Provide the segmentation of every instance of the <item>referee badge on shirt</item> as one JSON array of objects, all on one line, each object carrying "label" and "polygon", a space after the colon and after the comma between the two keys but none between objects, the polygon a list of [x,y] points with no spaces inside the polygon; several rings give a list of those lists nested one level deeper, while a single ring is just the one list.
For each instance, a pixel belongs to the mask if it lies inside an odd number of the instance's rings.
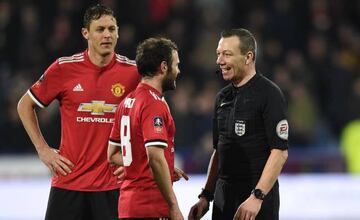
[{"label": "referee badge on shirt", "polygon": [[245,134],[246,130],[246,125],[245,121],[241,120],[235,120],[235,131],[236,135],[241,136],[243,136]]},{"label": "referee badge on shirt", "polygon": [[288,140],[288,136],[289,128],[288,123],[286,119],[279,121],[276,128],[276,130],[278,137],[279,137],[284,140]]},{"label": "referee badge on shirt", "polygon": [[154,131],[157,133],[161,133],[163,129],[163,119],[161,117],[157,116],[155,117],[154,117],[153,121]]}]

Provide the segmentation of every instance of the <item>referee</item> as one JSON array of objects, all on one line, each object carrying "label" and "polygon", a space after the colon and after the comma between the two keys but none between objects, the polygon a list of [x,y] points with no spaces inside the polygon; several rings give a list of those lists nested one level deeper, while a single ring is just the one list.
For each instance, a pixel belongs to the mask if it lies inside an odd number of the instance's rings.
[{"label": "referee", "polygon": [[217,95],[215,103],[213,123],[213,139],[214,151],[211,158],[205,186],[199,196],[199,200],[190,210],[189,219],[199,219],[207,212],[210,202],[214,199],[212,219],[217,220],[275,220],[279,219],[279,187],[277,179],[288,156],[288,135],[287,108],[284,96],[278,86],[262,75],[256,72],[255,65],[257,45],[254,36],[247,29],[234,29],[223,31],[217,49],[217,63],[220,67],[223,79],[232,82],[222,89]]}]

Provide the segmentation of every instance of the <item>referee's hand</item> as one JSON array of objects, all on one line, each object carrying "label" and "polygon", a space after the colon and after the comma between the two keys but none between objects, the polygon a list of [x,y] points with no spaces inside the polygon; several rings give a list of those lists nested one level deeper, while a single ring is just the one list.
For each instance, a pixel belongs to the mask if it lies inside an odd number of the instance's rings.
[{"label": "referee's hand", "polygon": [[262,203],[263,201],[256,198],[255,197],[254,195],[250,195],[250,197],[241,204],[238,208],[233,219],[234,220],[255,220],[256,217],[261,208]]},{"label": "referee's hand", "polygon": [[188,220],[198,220],[204,216],[207,212],[209,209],[209,203],[205,198],[201,197],[197,203],[193,206],[191,208],[188,216]]}]

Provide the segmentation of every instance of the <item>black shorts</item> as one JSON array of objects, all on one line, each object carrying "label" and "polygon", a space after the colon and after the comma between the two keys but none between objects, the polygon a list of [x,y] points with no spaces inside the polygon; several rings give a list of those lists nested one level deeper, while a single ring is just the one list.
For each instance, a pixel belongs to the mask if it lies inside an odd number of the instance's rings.
[{"label": "black shorts", "polygon": [[[215,191],[213,208],[212,217],[213,220],[232,220],[238,208],[250,195],[253,188],[256,183],[240,182],[230,183],[221,179],[218,179]],[[266,196],[263,202],[260,210],[255,220],[279,220],[279,208],[280,204],[279,193],[279,186],[277,180],[272,189]]]},{"label": "black shorts", "polygon": [[51,187],[45,219],[48,220],[114,220],[118,219],[118,206],[119,190],[117,189],[108,191],[96,192],[91,192],[75,191],[69,190],[53,187]]}]

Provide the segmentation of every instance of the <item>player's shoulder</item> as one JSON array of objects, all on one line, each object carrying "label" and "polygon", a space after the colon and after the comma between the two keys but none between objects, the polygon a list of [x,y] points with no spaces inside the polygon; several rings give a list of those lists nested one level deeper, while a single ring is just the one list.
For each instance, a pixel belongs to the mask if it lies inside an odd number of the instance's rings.
[{"label": "player's shoulder", "polygon": [[127,57],[116,53],[115,56],[117,63],[121,65],[130,66],[136,67],[136,63],[135,60],[132,60]]},{"label": "player's shoulder", "polygon": [[144,87],[138,92],[137,96],[143,101],[144,105],[149,106],[156,107],[154,108],[162,107],[166,107],[166,105],[164,97],[163,97],[156,92],[149,88]]},{"label": "player's shoulder", "polygon": [[77,53],[70,56],[66,56],[58,58],[55,62],[59,65],[65,66],[69,64],[78,63],[84,62],[85,61],[85,57],[84,52],[79,52],[81,53]]}]

